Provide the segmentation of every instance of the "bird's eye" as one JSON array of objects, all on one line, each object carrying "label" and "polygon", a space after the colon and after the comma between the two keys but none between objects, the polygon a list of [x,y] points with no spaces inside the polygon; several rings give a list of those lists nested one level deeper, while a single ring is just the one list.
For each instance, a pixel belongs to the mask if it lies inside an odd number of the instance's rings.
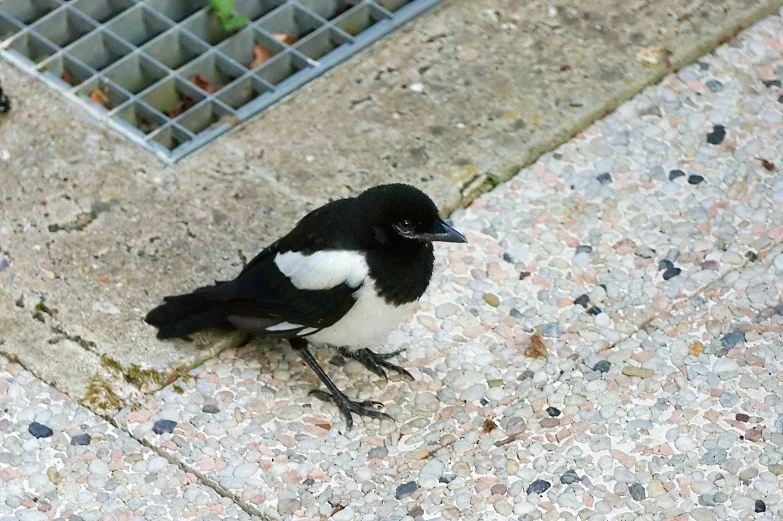
[{"label": "bird's eye", "polygon": [[412,221],[408,219],[405,219],[398,223],[396,227],[400,234],[407,235],[411,234],[414,230],[414,225]]}]

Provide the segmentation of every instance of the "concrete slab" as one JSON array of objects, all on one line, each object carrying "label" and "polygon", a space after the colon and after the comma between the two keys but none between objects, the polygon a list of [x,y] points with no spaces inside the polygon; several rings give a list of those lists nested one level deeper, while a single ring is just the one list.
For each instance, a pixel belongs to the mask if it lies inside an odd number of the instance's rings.
[{"label": "concrete slab", "polygon": [[[0,118],[0,166],[4,181],[0,187],[0,255],[10,263],[0,270],[0,297],[6,307],[17,305],[26,313],[0,350],[26,361],[37,375],[54,377],[61,389],[82,400],[86,395],[83,375],[63,370],[74,359],[82,367],[100,367],[118,376],[107,381],[117,396],[129,396],[126,383],[149,392],[174,379],[179,372],[243,339],[201,335],[194,344],[157,342],[140,317],[164,295],[235,274],[239,267],[237,248],[250,255],[291,226],[297,218],[329,198],[356,193],[370,185],[395,180],[413,182],[432,194],[446,213],[510,175],[664,73],[708,49],[782,3],[778,0],[719,1],[685,6],[676,1],[626,3],[604,0],[584,7],[536,2],[449,2],[264,114],[175,166],[163,166],[152,157],[92,123],[48,91],[3,64],[0,79],[15,108]],[[81,348],[28,355],[24,337],[38,338],[42,321],[53,337],[71,338]]]}]

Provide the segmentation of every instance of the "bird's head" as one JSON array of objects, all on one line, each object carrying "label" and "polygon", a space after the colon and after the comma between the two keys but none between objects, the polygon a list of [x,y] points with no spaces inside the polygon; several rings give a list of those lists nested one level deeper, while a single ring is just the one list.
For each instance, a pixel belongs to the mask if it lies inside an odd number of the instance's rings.
[{"label": "bird's head", "polygon": [[434,203],[427,195],[415,187],[404,184],[390,184],[373,187],[361,194],[359,200],[363,206],[368,223],[372,226],[375,241],[383,245],[411,246],[422,243],[443,242],[466,243],[465,237],[442,220]]}]

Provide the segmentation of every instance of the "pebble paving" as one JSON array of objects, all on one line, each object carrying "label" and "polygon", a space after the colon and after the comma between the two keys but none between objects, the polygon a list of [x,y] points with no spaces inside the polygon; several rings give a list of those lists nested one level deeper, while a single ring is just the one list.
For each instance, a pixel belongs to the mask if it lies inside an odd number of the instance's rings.
[{"label": "pebble paving", "polygon": [[[783,343],[781,339],[783,276],[783,184],[781,152],[783,91],[774,79],[783,78],[783,19],[772,16],[728,44],[646,91],[454,216],[453,224],[467,236],[470,244],[437,248],[437,274],[414,319],[390,335],[386,349],[405,348],[404,364],[417,378],[412,384],[393,376],[388,383],[323,348],[317,353],[341,388],[359,399],[379,399],[398,422],[361,421],[348,433],[335,408],[306,396],[318,382],[287,347],[251,345],[226,352],[155,395],[140,409],[122,411],[117,418],[136,436],[164,449],[261,512],[286,519],[506,519],[780,519],[783,514]],[[171,433],[156,434],[153,427],[162,419],[177,423]]]},{"label": "pebble paving", "polygon": [[[773,15],[709,55],[649,89],[451,218],[468,239],[468,245],[438,245],[435,278],[412,320],[390,335],[384,350],[406,349],[400,359],[417,380],[409,382],[394,374],[386,382],[326,347],[315,352],[339,387],[357,399],[379,399],[396,421],[359,420],[350,432],[334,407],[307,396],[318,380],[284,344],[253,344],[226,351],[114,419],[130,433],[205,478],[206,490],[169,463],[145,479],[139,462],[166,461],[95,419],[75,446],[63,432],[79,428],[74,412],[52,425],[65,397],[16,411],[2,424],[0,473],[19,474],[0,511],[12,517],[25,498],[54,489],[45,470],[51,459],[83,476],[80,489],[52,509],[87,509],[80,501],[113,504],[115,496],[101,492],[109,479],[78,459],[100,434],[112,433],[101,458],[129,467],[128,496],[197,493],[206,498],[199,508],[226,508],[220,519],[245,513],[208,491],[228,490],[246,510],[273,519],[364,521],[545,519],[650,520],[783,519],[783,153],[783,18]],[[47,447],[39,471],[22,476],[29,463],[7,445]]]},{"label": "pebble paving", "polygon": [[63,520],[80,521],[114,520],[131,521],[166,519],[175,520],[251,520],[250,516],[235,503],[198,482],[197,476],[183,470],[130,436],[77,404],[67,396],[37,379],[18,365],[0,357],[0,521],[39,521]]}]

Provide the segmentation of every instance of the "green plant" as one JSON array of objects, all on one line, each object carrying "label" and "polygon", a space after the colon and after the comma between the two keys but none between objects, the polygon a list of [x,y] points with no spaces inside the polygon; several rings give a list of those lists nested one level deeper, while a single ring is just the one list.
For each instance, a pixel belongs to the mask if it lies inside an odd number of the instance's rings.
[{"label": "green plant", "polygon": [[224,30],[229,31],[233,31],[243,27],[250,21],[247,15],[235,12],[234,0],[209,0],[213,10],[220,21]]}]

